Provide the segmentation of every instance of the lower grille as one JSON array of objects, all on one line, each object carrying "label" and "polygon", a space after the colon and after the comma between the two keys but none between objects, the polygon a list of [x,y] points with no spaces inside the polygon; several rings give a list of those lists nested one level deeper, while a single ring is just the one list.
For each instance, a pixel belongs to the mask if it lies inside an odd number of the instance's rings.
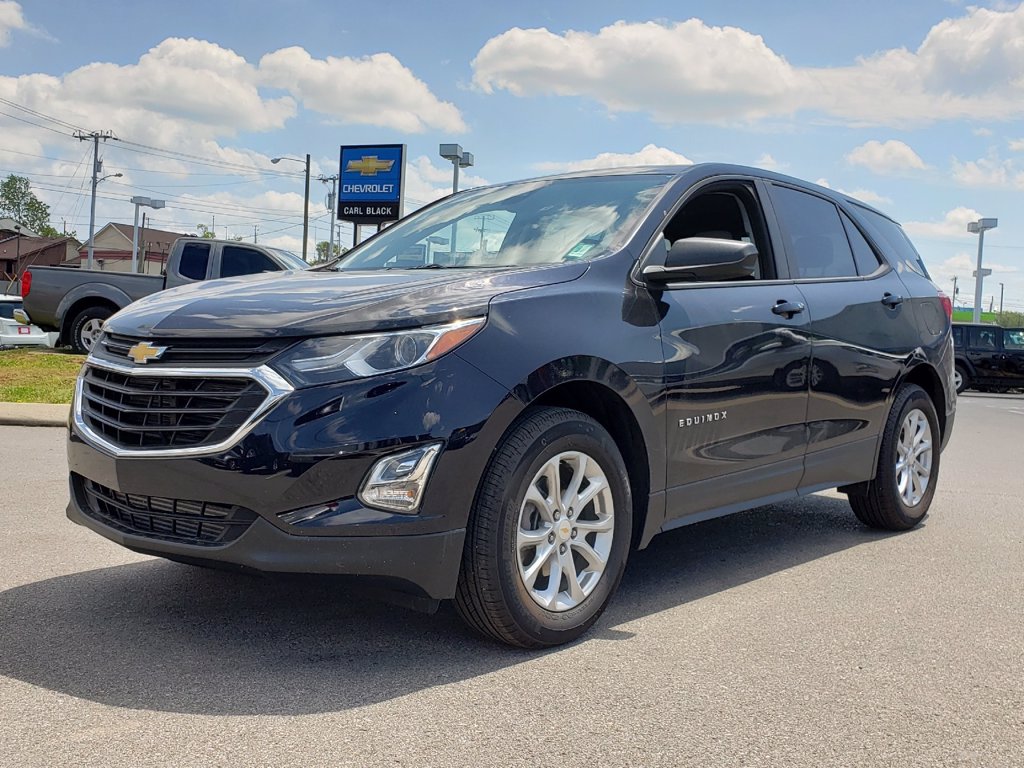
[{"label": "lower grille", "polygon": [[255,380],[244,376],[172,376],[159,374],[134,375],[87,364],[84,375],[80,407],[82,418],[91,429],[118,447],[130,449],[168,449],[216,445],[233,435],[267,399],[269,392]]},{"label": "lower grille", "polygon": [[244,533],[258,516],[246,508],[218,503],[121,493],[75,474],[74,484],[83,512],[95,520],[122,532],[154,539],[203,546],[219,546],[232,542]]}]

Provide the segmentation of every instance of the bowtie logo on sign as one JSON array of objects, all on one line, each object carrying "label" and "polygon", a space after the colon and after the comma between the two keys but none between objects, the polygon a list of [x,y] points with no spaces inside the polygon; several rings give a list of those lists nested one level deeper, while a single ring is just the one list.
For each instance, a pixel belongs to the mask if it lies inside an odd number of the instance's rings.
[{"label": "bowtie logo on sign", "polygon": [[357,172],[362,176],[375,176],[380,172],[390,172],[395,162],[394,160],[381,160],[375,155],[366,155],[357,160],[349,160],[346,169],[347,172]]}]

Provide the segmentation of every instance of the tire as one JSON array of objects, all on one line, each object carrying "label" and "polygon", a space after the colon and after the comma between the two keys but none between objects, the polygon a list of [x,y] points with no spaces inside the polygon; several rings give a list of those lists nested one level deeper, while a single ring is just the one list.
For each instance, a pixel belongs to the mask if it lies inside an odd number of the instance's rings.
[{"label": "tire", "polygon": [[[869,527],[895,531],[909,530],[922,521],[926,515],[933,497],[939,473],[941,437],[934,405],[928,395],[917,385],[907,384],[898,391],[885,426],[874,479],[849,493],[849,501],[857,518]],[[908,448],[914,459],[909,466],[901,461],[902,455]]]},{"label": "tire", "polygon": [[[602,426],[585,414],[568,409],[547,407],[528,410],[510,429],[494,453],[479,486],[469,521],[456,598],[457,611],[467,624],[484,635],[510,645],[526,648],[550,647],[572,641],[587,631],[598,619],[616,591],[626,563],[632,531],[632,500],[626,467],[613,439]],[[547,491],[556,471],[560,490],[557,498]],[[584,498],[582,509],[574,507],[571,499]],[[574,482],[578,491],[570,494]]]},{"label": "tire", "polygon": [[971,378],[969,372],[963,365],[959,363],[955,365],[954,372],[954,379],[957,394],[959,394],[971,387]]},{"label": "tire", "polygon": [[70,345],[74,352],[81,354],[88,354],[92,347],[93,342],[98,338],[98,332],[104,321],[115,313],[107,307],[88,307],[77,314],[70,325]]}]

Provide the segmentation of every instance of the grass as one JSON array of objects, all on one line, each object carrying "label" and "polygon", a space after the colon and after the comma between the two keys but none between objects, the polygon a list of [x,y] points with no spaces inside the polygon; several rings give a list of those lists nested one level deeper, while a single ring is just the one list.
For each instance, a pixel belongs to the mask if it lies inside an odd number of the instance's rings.
[{"label": "grass", "polygon": [[38,350],[2,350],[0,354],[0,401],[63,404],[70,403],[75,381],[85,356]]}]

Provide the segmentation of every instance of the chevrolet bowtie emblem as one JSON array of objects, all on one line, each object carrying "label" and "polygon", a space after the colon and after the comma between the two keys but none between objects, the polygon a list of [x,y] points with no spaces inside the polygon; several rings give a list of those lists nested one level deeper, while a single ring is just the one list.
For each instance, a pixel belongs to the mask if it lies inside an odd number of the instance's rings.
[{"label": "chevrolet bowtie emblem", "polygon": [[131,347],[127,352],[127,356],[131,358],[136,364],[145,364],[151,359],[155,360],[160,358],[169,347],[156,347],[148,342],[140,342]]},{"label": "chevrolet bowtie emblem", "polygon": [[378,172],[389,172],[394,164],[395,160],[381,160],[374,154],[369,156],[363,156],[359,161],[353,160],[348,161],[346,168],[346,172],[357,172],[362,176],[376,176]]}]

